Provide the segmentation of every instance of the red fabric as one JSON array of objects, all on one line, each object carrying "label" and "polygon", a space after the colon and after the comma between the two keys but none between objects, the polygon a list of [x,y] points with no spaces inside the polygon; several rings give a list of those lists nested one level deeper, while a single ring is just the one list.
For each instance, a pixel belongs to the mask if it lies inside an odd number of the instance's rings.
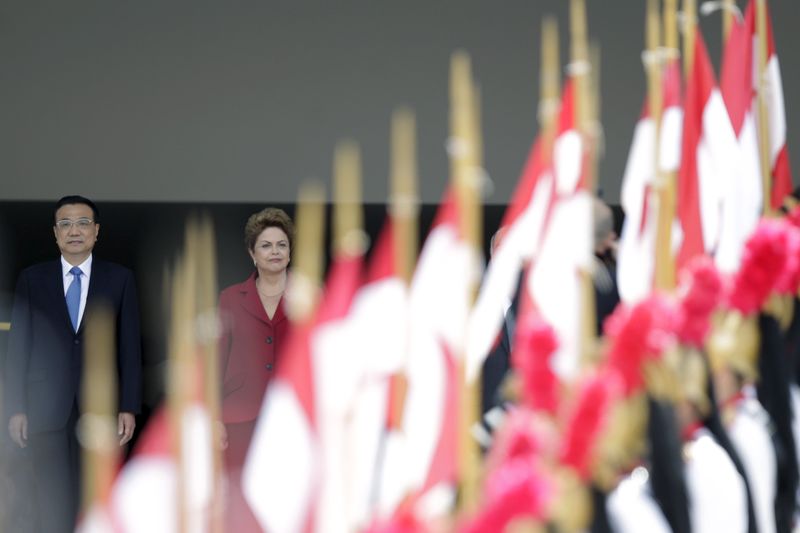
[{"label": "red fabric", "polygon": [[681,153],[681,162],[678,179],[678,197],[677,212],[684,233],[677,261],[678,269],[682,268],[694,257],[704,254],[705,250],[702,232],[702,220],[700,208],[699,173],[697,165],[697,150],[703,134],[703,126],[702,121],[705,108],[715,84],[713,71],[701,33],[697,29],[693,66],[687,85],[684,115],[684,128]]},{"label": "red fabric", "polygon": [[793,187],[790,164],[787,146],[784,145],[775,160],[772,172],[772,179],[771,204],[773,209],[777,209],[781,207],[784,198],[792,193]]},{"label": "red fabric", "polygon": [[[770,202],[773,209],[780,209],[784,198],[792,192],[793,187],[787,147],[785,143],[771,162],[772,166],[771,170],[772,186]],[[755,56],[752,50],[752,44],[756,35],[756,11],[755,1],[750,1],[746,9],[744,19],[744,25],[746,29],[751,50],[750,54],[746,59],[751,66]],[[776,52],[771,15],[767,4],[766,8],[767,40],[767,62],[775,60]],[[754,80],[750,83],[755,86],[758,80]],[[779,111],[785,115],[785,109]],[[753,73],[752,67],[748,72]]]},{"label": "red fabric", "polygon": [[673,60],[666,66],[662,83],[663,87],[663,103],[664,109],[681,106],[681,73],[679,60]]},{"label": "red fabric", "polygon": [[255,283],[255,273],[245,281],[227,288],[220,295],[219,310],[222,329],[219,345],[219,355],[221,363],[222,389],[222,422],[235,423],[255,420],[260,410],[265,390],[277,372],[280,352],[288,337],[289,323],[284,311],[283,298],[279,303],[273,318],[269,319],[259,298]]},{"label": "red fabric", "polygon": [[423,492],[441,483],[452,483],[457,480],[458,468],[458,423],[460,412],[458,370],[457,364],[453,355],[443,342],[442,347],[445,357],[446,370],[445,399],[443,410],[443,421],[436,450],[423,488]]},{"label": "red fabric", "polygon": [[725,47],[720,78],[720,89],[737,138],[741,131],[745,117],[752,105],[755,94],[752,77],[752,38],[746,31],[746,27],[734,20],[734,24],[732,28]]},{"label": "red fabric", "polygon": [[700,429],[704,427],[701,422],[694,422],[682,429],[682,438],[684,442],[688,442],[694,440],[696,434]]},{"label": "red fabric", "polygon": [[260,533],[262,530],[256,518],[246,500],[242,491],[242,474],[245,458],[251,442],[256,423],[256,420],[233,424],[225,424],[228,441],[228,446],[224,452],[224,464],[227,477],[226,494],[224,517],[225,530],[246,533]]},{"label": "red fabric", "polygon": [[502,223],[500,227],[511,227],[517,219],[527,208],[531,202],[537,184],[540,176],[544,170],[542,162],[540,142],[537,138],[533,144],[530,151],[517,186],[512,197],[510,205],[504,215]]}]

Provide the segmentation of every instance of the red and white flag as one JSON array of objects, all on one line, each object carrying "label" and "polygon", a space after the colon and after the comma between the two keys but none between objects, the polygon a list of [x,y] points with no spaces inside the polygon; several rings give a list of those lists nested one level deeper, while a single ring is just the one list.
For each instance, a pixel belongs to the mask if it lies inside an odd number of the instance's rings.
[{"label": "red and white flag", "polygon": [[739,145],[740,163],[736,174],[730,177],[732,181],[724,190],[723,222],[719,245],[715,257],[715,262],[723,272],[733,272],[738,270],[745,243],[755,229],[762,211],[763,199],[757,130],[753,105],[755,94],[753,86],[753,41],[745,26],[735,20],[725,47],[722,64],[720,89]]},{"label": "red and white flag", "polygon": [[403,436],[403,445],[387,451],[397,455],[386,457],[386,461],[396,461],[396,473],[401,474],[405,481],[398,480],[396,486],[404,486],[406,490],[396,490],[398,495],[414,494],[419,496],[423,515],[441,514],[452,508],[457,478],[456,452],[459,384],[456,358],[462,354],[465,347],[470,291],[479,274],[478,252],[465,241],[459,229],[458,210],[454,194],[450,190],[440,206],[432,228],[424,244],[411,285],[409,296],[410,343],[405,369],[409,385],[400,430]]},{"label": "red and white flag", "polygon": [[489,262],[476,302],[469,319],[466,367],[466,377],[469,382],[478,377],[481,367],[501,329],[505,310],[513,299],[522,268],[536,253],[540,246],[548,212],[554,196],[554,179],[551,169],[544,167],[540,143],[537,139],[532,147],[516,189],[500,227],[504,233]]},{"label": "red and white flag", "polygon": [[[655,124],[646,103],[642,114],[636,126],[622,183],[621,202],[625,217],[620,238],[617,259],[617,280],[619,293],[622,300],[629,303],[640,301],[649,295],[654,285],[655,263],[659,203],[656,170]],[[659,147],[659,170],[665,175],[677,171],[680,159],[680,143],[683,114],[680,98],[680,69],[677,61],[670,61],[665,68],[662,80],[663,108]]]},{"label": "red and white flag", "polygon": [[338,507],[341,502],[340,495],[331,490],[341,478],[342,430],[339,419],[344,401],[339,394],[350,387],[353,379],[346,346],[336,343],[348,334],[347,321],[354,294],[361,282],[363,258],[359,255],[336,257],[328,277],[324,296],[314,317],[293,329],[284,352],[277,376],[268,388],[246,461],[243,477],[244,493],[261,526],[269,532],[323,531],[346,527],[344,510]]},{"label": "red and white flag", "polygon": [[277,375],[267,390],[245,463],[243,474],[243,492],[254,514],[264,529],[273,533],[313,531],[313,511],[318,485],[318,473],[321,462],[317,427],[310,338],[315,324],[310,320],[294,327],[288,340]]},{"label": "red and white flag", "polygon": [[589,273],[591,268],[592,247],[592,197],[586,186],[586,150],[575,120],[574,87],[572,82],[568,80],[563,94],[558,137],[554,146],[555,192],[556,196],[549,215],[540,250],[533,262],[526,282],[535,306],[543,319],[553,327],[558,336],[559,346],[552,359],[553,369],[562,380],[570,380],[577,374],[582,334],[583,306],[581,273]]},{"label": "red and white flag", "polygon": [[347,421],[348,426],[347,461],[349,467],[346,482],[349,530],[362,530],[382,514],[386,515],[394,510],[389,502],[402,495],[404,487],[394,470],[399,466],[387,460],[389,448],[395,448],[403,440],[396,427],[387,427],[387,414],[391,407],[391,382],[405,365],[409,344],[408,305],[408,287],[396,271],[394,239],[391,220],[385,224],[371,255],[366,281],[354,299],[351,314],[354,326],[353,355],[359,368],[357,381],[351,395],[352,399]]},{"label": "red and white flag", "polygon": [[[768,6],[766,4],[767,30],[767,64],[764,82],[767,105],[770,159],[772,183],[771,196],[771,205],[774,210],[780,207],[784,198],[792,192],[793,187],[787,143],[787,124],[780,66],[774,39],[772,22]],[[748,42],[751,53],[741,61],[748,61],[752,66],[750,70],[753,90],[757,90],[760,84],[758,73],[758,38],[756,30],[756,2],[751,0],[746,8],[744,26],[749,37]],[[753,116],[758,117],[758,103],[754,93],[751,103]]]},{"label": "red and white flag", "polygon": [[[315,523],[318,532],[346,532],[365,528],[377,517],[380,463],[383,456],[390,379],[402,365],[408,345],[407,308],[407,288],[395,271],[391,223],[386,223],[371,256],[367,280],[355,291],[356,285],[353,280],[340,290],[340,294],[346,290],[350,293],[349,304],[330,317],[321,317],[322,324],[314,332],[312,341],[322,457],[321,488]],[[342,294],[338,299],[342,304],[346,301]]]},{"label": "red and white flag", "polygon": [[617,278],[620,297],[625,302],[633,303],[645,298],[651,291],[654,279],[657,221],[655,179],[656,181],[655,150],[656,146],[655,133],[655,124],[646,104],[642,114],[636,126],[621,187],[621,205],[625,213],[625,218],[620,237],[617,256]]},{"label": "red and white flag", "polygon": [[730,209],[732,205],[729,197],[725,195],[726,190],[738,186],[741,174],[740,150],[721,93],[717,87],[713,71],[701,33],[697,29],[693,65],[687,84],[684,112],[684,123],[680,167],[678,179],[677,211],[682,229],[682,240],[677,260],[678,269],[682,268],[694,257],[705,254],[712,255],[717,251],[723,231],[730,231],[730,227],[723,227],[727,217],[723,215],[723,209]]},{"label": "red and white flag", "polygon": [[[115,531],[133,533],[143,531],[174,532],[179,531],[178,500],[178,466],[175,459],[166,410],[160,408],[146,426],[133,456],[119,473],[111,494],[110,515]],[[211,426],[207,411],[202,405],[196,403],[189,406],[184,413],[181,428],[182,455],[184,464],[180,470],[185,476],[182,481],[186,498],[186,531],[208,531],[212,489]]]}]

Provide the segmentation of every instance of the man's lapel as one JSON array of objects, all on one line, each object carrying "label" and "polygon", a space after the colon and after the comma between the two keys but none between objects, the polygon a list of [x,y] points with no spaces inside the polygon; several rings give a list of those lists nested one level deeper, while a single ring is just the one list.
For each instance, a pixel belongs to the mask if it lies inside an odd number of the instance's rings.
[{"label": "man's lapel", "polygon": [[52,301],[54,312],[61,317],[59,318],[71,332],[73,329],[66,302],[64,289],[62,265],[60,259],[52,262],[45,281],[48,293]]}]

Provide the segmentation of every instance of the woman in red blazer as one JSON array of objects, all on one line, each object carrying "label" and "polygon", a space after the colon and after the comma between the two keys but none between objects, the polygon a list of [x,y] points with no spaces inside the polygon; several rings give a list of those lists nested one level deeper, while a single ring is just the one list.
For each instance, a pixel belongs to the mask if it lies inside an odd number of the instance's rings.
[{"label": "woman in red blazer", "polygon": [[226,288],[220,295],[219,308],[222,330],[219,349],[222,379],[222,421],[224,425],[223,442],[229,489],[226,523],[228,531],[258,531],[256,521],[245,501],[241,489],[241,473],[266,388],[275,374],[281,349],[287,338],[289,325],[286,315],[283,295],[287,285],[287,272],[294,235],[294,224],[284,211],[276,208],[267,208],[250,216],[245,227],[245,243],[255,268],[253,273],[244,281]]}]

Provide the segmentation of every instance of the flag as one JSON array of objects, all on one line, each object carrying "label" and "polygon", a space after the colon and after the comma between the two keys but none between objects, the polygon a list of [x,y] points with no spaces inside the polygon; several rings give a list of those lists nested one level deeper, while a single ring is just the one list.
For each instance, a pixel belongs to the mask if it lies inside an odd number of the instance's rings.
[{"label": "flag", "polygon": [[[678,269],[686,265],[693,257],[704,254],[712,255],[719,249],[721,232],[731,230],[723,225],[730,216],[723,213],[723,208],[730,209],[732,205],[730,197],[725,195],[725,190],[738,186],[741,169],[739,146],[720,92],[717,87],[713,71],[701,33],[697,28],[692,70],[687,83],[684,113],[684,123],[678,184],[677,211],[680,221],[683,236],[677,260]],[[728,256],[722,254],[721,261]]]},{"label": "flag", "polygon": [[617,256],[617,278],[620,297],[625,302],[634,303],[646,297],[653,287],[655,263],[655,253],[657,226],[657,212],[654,208],[656,171],[655,150],[655,124],[646,104],[642,114],[636,126],[621,187],[621,205],[625,213],[625,218],[620,237]]},{"label": "flag", "polygon": [[532,147],[516,189],[500,226],[504,231],[503,236],[491,258],[474,307],[470,315],[467,348],[466,378],[469,382],[477,378],[482,365],[502,327],[505,308],[513,300],[522,266],[534,256],[539,247],[554,192],[554,179],[551,170],[545,167],[541,152],[541,142],[536,140]]},{"label": "flag", "polygon": [[[174,454],[173,444],[168,421],[168,414],[165,409],[159,409],[146,426],[132,458],[125,465],[117,477],[111,494],[110,517],[116,531],[131,532],[177,532],[179,528],[178,478],[179,470]],[[184,465],[180,470],[184,475],[183,483],[186,496],[186,527],[188,531],[208,531],[212,476],[210,447],[203,443],[211,443],[211,428],[206,409],[195,402],[184,411],[180,425]]]},{"label": "flag", "polygon": [[[338,325],[344,325],[356,290],[360,283],[362,256],[336,257],[325,287],[325,295],[315,315],[293,329],[283,353],[277,375],[267,390],[244,468],[243,479],[244,494],[261,526],[272,533],[304,531],[322,531],[345,525],[338,493],[332,490],[332,483],[341,478],[341,435],[337,415],[341,413],[343,401],[337,395],[350,385],[346,353],[339,344],[336,354],[329,350],[330,343],[342,338],[336,332]],[[336,380],[347,380],[337,384]]]},{"label": "flag", "polygon": [[[655,262],[659,208],[656,171],[655,134],[655,123],[646,103],[636,126],[622,183],[621,202],[625,217],[620,238],[617,259],[617,279],[620,296],[623,301],[633,303],[644,299],[654,286]],[[658,162],[660,172],[666,176],[678,170],[680,158],[680,140],[683,115],[680,98],[680,69],[677,61],[670,61],[664,69],[662,81],[663,109],[661,116]],[[673,241],[679,237],[675,231]]]},{"label": "flag", "polygon": [[[789,195],[793,188],[787,144],[787,126],[781,72],[774,39],[773,28],[768,6],[765,1],[767,22],[767,63],[765,76],[769,140],[769,157],[772,185],[770,202],[773,209],[779,208],[785,196]],[[752,86],[754,91],[759,88],[758,61],[758,38],[756,28],[756,2],[751,0],[745,10],[744,25],[748,37],[747,43],[751,53],[739,59],[752,65],[748,72],[752,75]],[[753,117],[758,117],[757,97],[754,93],[751,101]]]},{"label": "flag", "polygon": [[274,533],[311,531],[313,506],[317,485],[317,474],[320,463],[311,365],[310,338],[314,323],[310,320],[293,328],[282,356],[283,363],[278,369],[278,373],[267,389],[246,460],[243,475],[243,492],[254,514],[264,529]]},{"label": "flag", "polygon": [[459,384],[456,358],[463,353],[471,287],[478,274],[477,251],[466,243],[459,229],[457,204],[453,192],[449,191],[439,209],[432,228],[424,244],[410,288],[409,299],[410,344],[405,370],[408,381],[408,390],[401,427],[404,443],[396,458],[387,457],[386,461],[399,461],[405,481],[405,494],[417,494],[424,514],[440,514],[451,509],[457,478],[457,433]]},{"label": "flag", "polygon": [[310,336],[310,340],[316,421],[320,458],[320,466],[317,483],[319,488],[314,509],[314,529],[318,532],[344,532],[350,530],[348,478],[354,465],[348,460],[350,451],[348,428],[348,420],[354,407],[355,392],[360,385],[362,374],[361,359],[354,347],[359,334],[352,317],[352,306],[356,292],[361,285],[363,272],[363,255],[339,255],[335,259],[326,283],[325,297],[321,303],[316,325]]},{"label": "flag", "polygon": [[380,503],[402,498],[403,487],[391,469],[397,466],[386,461],[388,448],[397,444],[397,427],[387,426],[387,413],[391,409],[392,385],[405,361],[408,348],[408,291],[405,283],[396,270],[395,251],[391,219],[384,226],[370,257],[366,281],[354,298],[351,314],[354,334],[353,353],[359,377],[352,393],[351,407],[348,418],[348,441],[347,452],[350,469],[346,476],[346,489],[348,496],[349,530],[363,529],[375,519],[382,506],[387,514],[393,510],[390,502],[384,508]]},{"label": "flag", "polygon": [[753,104],[755,95],[752,77],[753,60],[752,39],[744,25],[735,20],[725,46],[721,71],[720,88],[739,147],[741,165],[731,177],[734,181],[724,190],[723,222],[719,248],[715,257],[717,265],[725,272],[733,272],[738,269],[746,240],[754,231],[762,211],[763,194],[756,123]]},{"label": "flag", "polygon": [[586,159],[587,155],[581,135],[577,128],[574,111],[574,85],[568,80],[563,94],[558,136],[554,146],[555,194],[540,250],[532,264],[526,283],[536,309],[544,320],[553,327],[559,340],[557,349],[552,359],[553,369],[562,380],[568,380],[575,376],[579,364],[584,315],[581,274],[590,272],[592,248],[592,198],[586,187]]}]

